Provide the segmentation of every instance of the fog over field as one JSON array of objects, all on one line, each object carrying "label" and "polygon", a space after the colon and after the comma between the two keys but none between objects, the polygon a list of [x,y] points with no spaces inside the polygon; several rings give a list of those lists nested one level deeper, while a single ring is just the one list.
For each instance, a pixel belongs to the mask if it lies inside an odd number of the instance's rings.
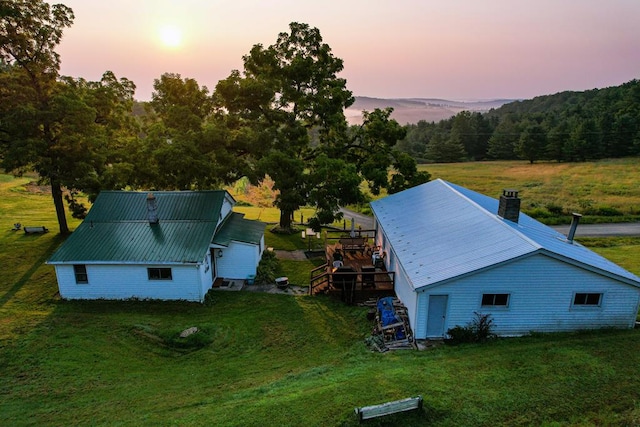
[{"label": "fog over field", "polygon": [[497,108],[514,100],[507,99],[485,100],[450,100],[430,98],[410,98],[388,99],[357,96],[354,104],[344,111],[350,125],[362,124],[362,111],[371,111],[377,108],[383,109],[389,107],[394,109],[391,117],[403,125],[410,123],[416,123],[421,120],[435,122],[452,117],[458,113],[465,110],[475,112],[486,112],[493,108]]}]

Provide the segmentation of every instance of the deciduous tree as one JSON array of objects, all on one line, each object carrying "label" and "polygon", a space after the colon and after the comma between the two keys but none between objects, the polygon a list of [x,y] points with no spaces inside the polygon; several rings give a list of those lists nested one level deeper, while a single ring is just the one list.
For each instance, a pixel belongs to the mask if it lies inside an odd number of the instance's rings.
[{"label": "deciduous tree", "polygon": [[128,79],[117,79],[113,73],[106,72],[99,83],[59,76],[59,56],[55,51],[65,28],[71,26],[74,16],[71,9],[61,4],[52,5],[40,0],[7,0],[0,3],[0,60],[5,64],[0,70],[1,87],[0,130],[0,159],[4,168],[17,174],[34,169],[42,181],[50,184],[60,232],[69,233],[64,203],[63,188],[70,190],[67,199],[76,215],[82,215],[83,208],[72,196],[80,190],[94,196],[101,188],[122,185],[127,180],[126,171],[132,167],[124,162],[124,144],[136,133],[130,115],[135,87]]},{"label": "deciduous tree", "polygon": [[[336,75],[343,69],[343,61],[333,55],[328,44],[324,43],[318,29],[296,22],[290,24],[289,32],[280,33],[275,44],[266,48],[259,44],[254,46],[248,55],[243,56],[244,66],[243,74],[236,70],[226,79],[218,83],[215,96],[230,116],[228,122],[240,128],[250,129],[244,133],[255,138],[249,145],[250,154],[256,161],[246,163],[252,166],[251,174],[256,178],[268,174],[274,181],[274,187],[280,192],[275,204],[281,211],[280,228],[289,229],[293,212],[306,202],[309,191],[309,177],[316,168],[314,164],[322,151],[321,146],[325,147],[344,137],[346,126],[343,110],[354,102],[351,92],[346,89],[346,81]],[[311,145],[311,129],[317,130],[317,146]]]},{"label": "deciduous tree", "polygon": [[[343,110],[352,104],[354,100],[343,79],[337,76],[343,68],[343,61],[333,55],[329,46],[323,42],[319,30],[308,25],[294,22],[289,25],[289,32],[279,34],[276,43],[268,47],[256,44],[244,58],[244,72],[234,71],[216,86],[215,96],[227,123],[234,133],[243,135],[246,146],[245,163],[255,182],[266,174],[271,177],[279,194],[275,202],[281,213],[279,226],[283,229],[290,229],[293,212],[304,204],[316,207],[316,215],[311,222],[317,225],[340,217],[339,206],[364,200],[358,184],[365,178],[375,194],[389,185],[388,171],[396,160],[393,148],[405,135],[406,130],[390,117],[391,109],[364,113],[364,123],[360,127],[348,129]],[[396,178],[394,185],[398,188],[425,176],[404,167],[408,162],[406,157],[401,158],[402,170],[395,171],[401,175],[408,171],[407,179]]]},{"label": "deciduous tree", "polygon": [[41,0],[7,0],[0,3],[0,58],[9,65],[9,69],[3,77],[3,81],[12,83],[3,92],[3,102],[7,103],[3,109],[2,128],[7,135],[2,151],[3,167],[18,171],[33,163],[36,170],[51,184],[54,203],[61,233],[68,233],[62,191],[62,184],[54,166],[59,159],[55,147],[57,143],[51,118],[52,98],[56,89],[60,61],[55,49],[61,40],[64,28],[71,26],[74,16],[71,9],[63,5],[51,5]]}]

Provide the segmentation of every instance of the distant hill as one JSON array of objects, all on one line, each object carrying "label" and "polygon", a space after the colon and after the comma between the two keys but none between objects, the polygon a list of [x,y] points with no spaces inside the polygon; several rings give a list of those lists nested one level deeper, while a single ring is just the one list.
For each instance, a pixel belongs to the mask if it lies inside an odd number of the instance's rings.
[{"label": "distant hill", "polygon": [[[398,148],[421,161],[439,163],[490,159],[503,160],[524,159],[532,163],[540,160],[564,162],[575,162],[607,158],[617,158],[640,155],[640,80],[635,79],[618,86],[582,91],[566,91],[525,100],[466,102],[434,100],[412,100],[408,103],[394,102],[388,105],[401,107],[399,121],[403,121],[404,106],[410,106],[409,111],[428,108],[432,110],[438,106],[451,113],[461,109],[474,110],[467,114],[459,112],[452,117],[434,122],[407,123],[407,136],[397,144]],[[360,105],[374,107],[375,103],[365,103]],[[486,114],[482,109],[490,109]]]},{"label": "distant hill", "polygon": [[471,101],[457,101],[427,98],[410,98],[388,99],[357,96],[354,104],[344,111],[350,125],[362,123],[362,110],[371,111],[377,108],[383,109],[389,107],[394,109],[391,117],[403,125],[410,123],[414,124],[422,120],[429,122],[435,122],[453,117],[458,113],[465,110],[475,112],[486,112],[493,108],[498,108],[505,104],[515,101],[506,99]]}]

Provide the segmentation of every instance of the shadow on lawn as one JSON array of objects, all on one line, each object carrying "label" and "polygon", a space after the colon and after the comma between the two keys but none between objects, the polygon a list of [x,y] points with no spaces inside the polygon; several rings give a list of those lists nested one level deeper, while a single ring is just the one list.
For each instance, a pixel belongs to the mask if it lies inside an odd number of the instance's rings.
[{"label": "shadow on lawn", "polygon": [[[15,283],[0,299],[0,307],[2,307],[13,298],[18,291],[27,283],[28,283],[35,272],[42,266],[64,239],[64,237],[59,234],[52,239],[50,244],[42,254],[24,274]],[[24,238],[32,239],[40,236],[25,236]]]}]

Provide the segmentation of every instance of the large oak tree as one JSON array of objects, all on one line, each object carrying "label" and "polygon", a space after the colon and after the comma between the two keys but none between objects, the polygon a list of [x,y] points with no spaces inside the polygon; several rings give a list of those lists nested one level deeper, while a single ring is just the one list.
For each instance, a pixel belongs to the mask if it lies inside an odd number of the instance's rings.
[{"label": "large oak tree", "polygon": [[[256,44],[244,58],[244,72],[235,71],[226,79],[219,82],[216,88],[216,94],[221,106],[232,117],[228,120],[237,129],[244,128],[251,129],[246,133],[256,137],[251,143],[250,151],[255,161],[247,163],[252,167],[251,175],[258,177],[267,174],[273,179],[275,188],[279,191],[275,204],[281,210],[280,227],[284,229],[290,228],[293,212],[306,202],[311,191],[310,184],[319,180],[313,178],[322,148],[343,137],[347,126],[343,112],[354,100],[350,91],[346,89],[346,81],[337,75],[343,68],[343,61],[333,55],[328,44],[324,43],[319,30],[300,23],[290,23],[290,32],[280,33],[275,44],[268,47]],[[313,141],[311,137],[313,129],[315,137]],[[321,165],[319,174],[325,169]]]},{"label": "large oak tree", "polygon": [[71,26],[74,16],[71,9],[63,5],[51,5],[40,0],[10,0],[0,3],[0,59],[10,65],[3,74],[2,109],[3,115],[1,124],[4,136],[3,141],[2,159],[5,166],[26,167],[33,162],[34,168],[43,176],[49,180],[61,233],[68,233],[61,183],[55,165],[58,159],[54,126],[51,119],[57,82],[60,61],[55,49],[61,40],[64,28]]},{"label": "large oak tree", "polygon": [[[359,185],[363,178],[368,180],[375,192],[388,186],[388,168],[395,163],[392,146],[405,135],[395,120],[389,120],[390,111],[377,110],[365,116],[365,124],[356,130],[349,130],[343,110],[354,103],[353,95],[346,87],[346,80],[337,76],[343,69],[343,60],[334,56],[329,45],[324,43],[319,30],[308,25],[294,22],[289,25],[289,32],[279,33],[276,43],[267,47],[257,43],[244,58],[244,68],[242,72],[236,70],[216,86],[215,97],[231,128],[246,137],[248,174],[256,180],[265,175],[270,175],[279,194],[274,202],[281,212],[279,225],[283,230],[291,227],[293,212],[303,205],[313,205],[316,209],[316,215],[311,221],[316,225],[330,222],[339,215],[339,205],[358,202],[364,200]],[[423,174],[418,174],[411,178],[411,182],[428,177]],[[408,181],[402,179],[395,179],[396,187]],[[403,156],[403,167],[412,161]]]},{"label": "large oak tree", "polygon": [[128,138],[133,138],[135,127],[130,115],[135,87],[128,79],[117,79],[111,72],[106,72],[100,82],[88,82],[82,79],[64,78],[59,75],[60,58],[55,49],[61,40],[64,29],[71,26],[74,18],[73,10],[61,4],[51,5],[41,0],[5,0],[0,3],[0,72],[0,160],[4,169],[17,174],[30,170],[36,171],[43,182],[50,184],[60,232],[64,234],[69,232],[64,204],[63,189],[69,189],[67,197],[75,213],[82,215],[83,207],[72,197],[78,190],[94,196],[103,187],[118,187],[124,185],[132,168],[125,160],[125,146]]}]

